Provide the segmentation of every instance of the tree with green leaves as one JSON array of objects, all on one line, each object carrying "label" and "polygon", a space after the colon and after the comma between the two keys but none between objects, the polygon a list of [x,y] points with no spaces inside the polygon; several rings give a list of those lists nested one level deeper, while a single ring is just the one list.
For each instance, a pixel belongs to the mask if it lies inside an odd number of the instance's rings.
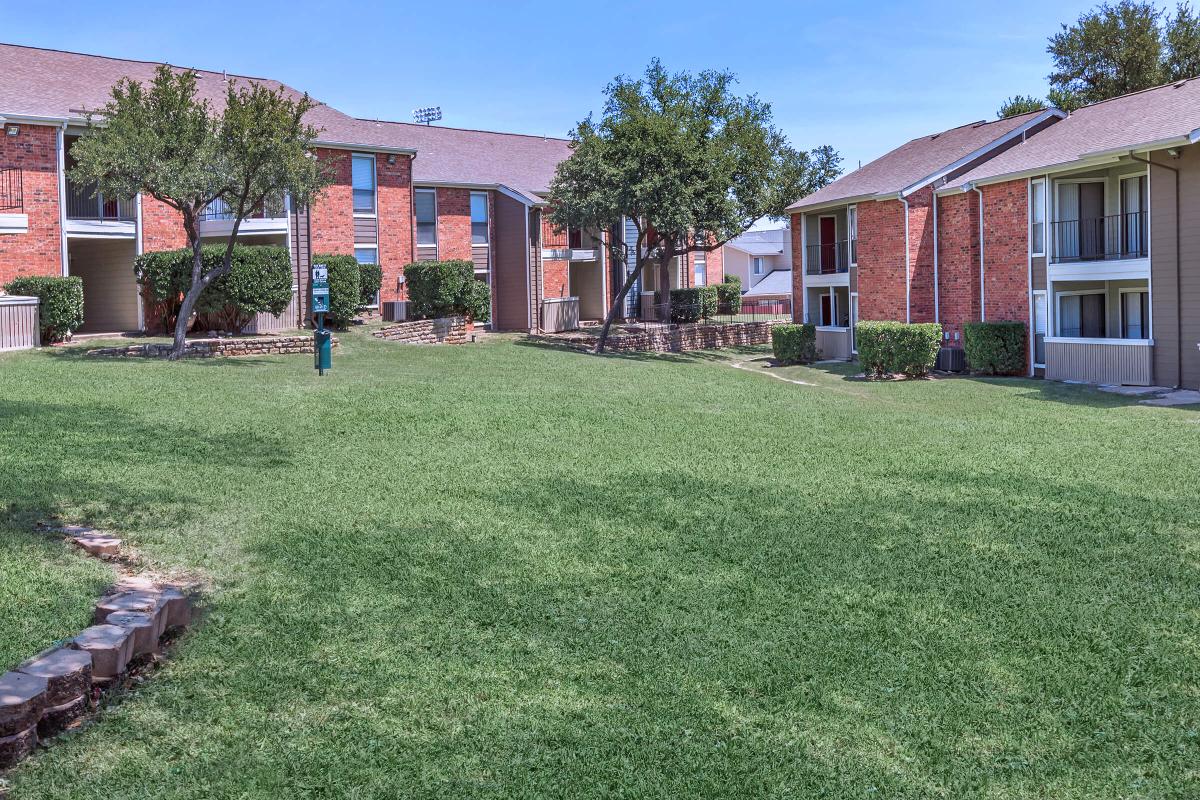
[{"label": "tree with green leaves", "polygon": [[997,113],[997,118],[1001,119],[1046,109],[1047,105],[1045,101],[1035,97],[1017,94],[1004,101]]},{"label": "tree with green leaves", "polygon": [[[559,164],[550,188],[550,222],[558,229],[594,229],[607,232],[607,247],[613,263],[623,267],[626,277],[604,321],[596,349],[602,353],[611,327],[639,276],[651,266],[658,271],[656,304],[663,319],[669,319],[671,261],[690,253],[715,251],[764,216],[782,217],[789,203],[831,182],[840,172],[841,157],[828,145],[809,152],[795,150],[773,125],[770,105],[753,96],[739,97],[731,91],[736,78],[729,72],[670,73],[655,59],[640,79],[620,76],[607,86],[605,108],[598,122],[590,116],[572,131],[572,155]],[[611,235],[628,218],[637,230],[637,244],[627,252],[621,237]]]},{"label": "tree with green leaves", "polygon": [[[1047,97],[1048,104],[1066,111],[1172,81],[1200,76],[1200,21],[1188,3],[1180,3],[1172,16],[1152,3],[1133,0],[1122,0],[1115,4],[1105,3],[1081,15],[1073,25],[1063,24],[1061,31],[1050,38],[1047,49],[1055,66],[1047,78],[1051,87]],[[1009,116],[1042,101],[1018,95],[1001,106],[999,117]]]},{"label": "tree with green leaves", "polygon": [[[306,94],[298,99],[251,81],[242,86],[230,80],[220,111],[197,95],[197,73],[161,65],[146,86],[124,77],[112,89],[110,101],[90,119],[87,134],[77,141],[72,151],[76,164],[69,177],[80,184],[95,183],[99,194],[130,199],[141,192],[178,211],[193,255],[189,287],[183,298],[174,331],[173,360],[182,356],[190,317],[206,287],[229,272],[241,222],[286,193],[296,203],[305,204],[330,181],[310,151],[318,131],[304,121],[305,114],[316,105]],[[214,202],[224,203],[233,220],[222,260],[206,267],[199,230],[200,215]]]}]

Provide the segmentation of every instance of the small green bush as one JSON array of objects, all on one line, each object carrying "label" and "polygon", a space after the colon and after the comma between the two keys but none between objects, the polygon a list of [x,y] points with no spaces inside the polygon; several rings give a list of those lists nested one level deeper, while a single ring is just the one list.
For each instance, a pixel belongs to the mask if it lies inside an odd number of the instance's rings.
[{"label": "small green bush", "polygon": [[810,363],[816,360],[818,356],[816,348],[816,326],[812,324],[783,324],[772,327],[772,347],[775,360],[783,364]]},{"label": "small green bush", "polygon": [[859,360],[867,377],[883,377],[889,374],[901,374],[911,377],[925,376],[934,365],[941,342],[942,330],[940,324],[932,323],[909,324],[894,322],[858,322],[855,331]]},{"label": "small green bush", "polygon": [[329,291],[329,311],[325,318],[328,325],[341,329],[347,328],[351,323],[361,303],[360,277],[360,265],[352,255],[320,254],[312,257],[312,264],[323,264],[328,268]]},{"label": "small green bush", "polygon": [[490,292],[487,284],[475,278],[473,262],[465,260],[448,260],[444,261],[422,261],[409,264],[404,271],[409,301],[409,314],[411,319],[427,319],[462,315],[473,321],[487,322],[490,318]]},{"label": "small green bush", "polygon": [[383,277],[382,268],[377,264],[360,264],[360,307],[372,306],[376,300],[377,293],[381,290]]},{"label": "small green bush", "polygon": [[718,296],[718,313],[735,315],[741,313],[742,299],[742,286],[740,278],[735,275],[726,275],[724,283],[716,285]]},{"label": "small green bush", "polygon": [[676,323],[687,323],[710,318],[716,314],[718,306],[718,294],[717,287],[713,285],[670,290],[671,322]]},{"label": "small green bush", "polygon": [[1026,327],[1024,323],[1015,321],[967,323],[964,327],[964,347],[967,364],[971,370],[985,374],[1002,375],[1015,375],[1025,373],[1027,350]]},{"label": "small green bush", "polygon": [[25,276],[16,278],[4,287],[9,294],[38,297],[40,302],[38,312],[42,342],[55,342],[67,340],[84,323],[83,306],[83,283],[81,278],[76,276]]},{"label": "small green bush", "polygon": [[[232,255],[230,272],[210,284],[200,296],[195,309],[210,327],[239,332],[260,312],[279,314],[287,307],[293,296],[294,276],[287,248],[279,246],[257,246],[235,245]],[[164,333],[173,331],[184,295],[191,285],[193,254],[189,247],[175,250],[146,253],[134,258],[134,272],[142,297],[150,307],[150,316],[162,322]],[[217,267],[224,259],[226,247],[223,243],[202,247],[203,269],[207,271]]]}]

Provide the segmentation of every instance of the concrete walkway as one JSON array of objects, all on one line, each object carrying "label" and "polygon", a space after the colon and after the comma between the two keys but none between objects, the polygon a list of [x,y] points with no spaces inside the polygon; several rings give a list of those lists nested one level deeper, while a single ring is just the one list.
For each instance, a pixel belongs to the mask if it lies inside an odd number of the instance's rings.
[{"label": "concrete walkway", "polygon": [[1168,387],[1151,386],[1149,387],[1133,386],[1104,385],[1097,388],[1101,391],[1124,396],[1148,397],[1138,402],[1143,405],[1163,407],[1170,407],[1200,404],[1200,391],[1184,389],[1175,390]]}]

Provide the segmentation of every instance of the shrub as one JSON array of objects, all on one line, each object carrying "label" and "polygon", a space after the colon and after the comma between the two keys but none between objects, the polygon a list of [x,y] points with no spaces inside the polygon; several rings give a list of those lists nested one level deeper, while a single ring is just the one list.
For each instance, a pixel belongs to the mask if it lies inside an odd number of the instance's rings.
[{"label": "shrub", "polygon": [[716,314],[718,306],[718,294],[716,286],[703,286],[671,290],[670,294],[671,310],[671,323],[687,323],[710,318]]},{"label": "shrub", "polygon": [[[211,327],[240,332],[258,312],[280,314],[292,300],[293,272],[287,249],[279,246],[256,246],[234,245],[230,272],[213,282],[201,295],[196,305],[196,311],[216,324]],[[183,296],[190,287],[193,255],[190,247],[176,250],[146,253],[135,258],[134,271],[141,295],[150,308],[151,315],[162,321],[164,332],[170,333],[176,322]],[[206,271],[219,265],[225,256],[225,244],[213,244],[202,247],[203,266]]]},{"label": "shrub", "polygon": [[817,359],[816,340],[816,326],[812,324],[783,324],[772,327],[772,347],[775,360],[782,364],[811,363]]},{"label": "shrub", "polygon": [[42,341],[54,342],[67,340],[84,322],[83,307],[83,282],[79,276],[56,277],[46,276],[27,276],[16,278],[4,287],[9,294],[39,297],[40,302],[38,311]]},{"label": "shrub", "polygon": [[964,349],[969,369],[987,374],[1023,374],[1026,366],[1026,327],[1024,323],[1013,321],[967,323],[964,327]]},{"label": "shrub", "polygon": [[910,324],[894,322],[859,322],[855,329],[857,347],[860,361],[868,377],[882,377],[888,374],[903,374],[909,377],[919,377],[928,373],[935,363],[941,340],[942,330],[939,323]]},{"label": "shrub", "polygon": [[360,296],[360,308],[374,305],[376,301],[376,295],[381,290],[383,277],[381,265],[376,264],[359,264]]},{"label": "shrub", "polygon": [[345,329],[350,325],[360,305],[361,298],[360,283],[360,265],[352,255],[320,254],[312,257],[312,264],[324,264],[328,270],[329,292],[329,311],[326,317],[327,324],[340,329]]},{"label": "shrub", "polygon": [[426,319],[462,315],[473,321],[486,322],[490,317],[490,291],[485,283],[475,278],[473,262],[465,260],[449,260],[445,261],[422,261],[409,264],[404,271],[409,301],[409,316],[414,319]]},{"label": "shrub", "polygon": [[740,313],[742,304],[742,291],[740,278],[735,275],[726,275],[724,283],[716,285],[718,296],[718,305],[719,313],[736,315]]}]

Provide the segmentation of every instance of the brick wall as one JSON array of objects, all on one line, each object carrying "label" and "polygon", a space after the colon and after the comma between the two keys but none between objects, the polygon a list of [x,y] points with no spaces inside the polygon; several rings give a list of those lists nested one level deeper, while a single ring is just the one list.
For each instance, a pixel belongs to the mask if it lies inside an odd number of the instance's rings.
[{"label": "brick wall", "polygon": [[946,195],[939,199],[938,215],[939,269],[939,305],[944,334],[949,333],[946,344],[960,346],[963,324],[980,319],[979,304],[978,207],[977,195],[973,192]]},{"label": "brick wall", "polygon": [[[803,220],[800,214],[792,214],[791,219],[790,231],[791,241],[792,296],[793,322],[803,322],[803,255],[802,230]],[[860,296],[860,310],[862,300]]]},{"label": "brick wall", "polygon": [[908,197],[909,213],[908,227],[909,237],[909,273],[911,282],[909,288],[909,308],[912,323],[933,322],[935,318],[934,299],[934,246],[932,205],[934,197],[932,187],[926,187]]},{"label": "brick wall", "polygon": [[383,301],[404,299],[403,285],[399,281],[405,266],[413,261],[413,224],[411,174],[412,161],[408,156],[397,155],[395,164],[389,165],[385,154],[376,158],[378,185],[378,250],[383,276],[381,295]]},{"label": "brick wall", "polygon": [[0,286],[19,275],[60,275],[62,270],[60,211],[57,164],[57,131],[56,127],[22,124],[17,137],[0,136],[0,169],[19,166],[22,170],[23,211],[28,217],[27,233],[0,235]]},{"label": "brick wall", "polygon": [[470,190],[454,188],[438,188],[436,192],[437,200],[437,230],[438,256],[440,260],[472,260],[470,206]]},{"label": "brick wall", "polygon": [[1023,179],[982,187],[984,208],[984,252],[985,256],[984,285],[985,316],[988,321],[1014,320],[1028,323],[1029,310],[1027,185]]},{"label": "brick wall", "polygon": [[314,254],[352,254],[354,247],[354,230],[351,173],[351,152],[319,148],[314,151],[320,161],[331,169],[333,181],[312,203],[310,219],[311,233],[311,249]]},{"label": "brick wall", "polygon": [[905,241],[904,234],[904,207],[898,200],[862,203],[858,205],[858,251],[859,319],[871,321],[906,321]]},{"label": "brick wall", "polygon": [[186,247],[188,243],[181,215],[174,209],[151,197],[142,195],[142,245],[144,253],[170,250]]},{"label": "brick wall", "polygon": [[[569,296],[568,277],[569,262],[564,260],[552,260],[548,259],[543,262],[542,272],[543,276],[543,298],[554,298]],[[549,215],[548,211],[541,214],[542,224],[542,249],[556,249],[568,247],[569,239],[567,231],[556,232],[549,220]]]},{"label": "brick wall", "polygon": [[720,283],[724,281],[723,250],[721,247],[706,253],[706,283],[709,285]]}]

